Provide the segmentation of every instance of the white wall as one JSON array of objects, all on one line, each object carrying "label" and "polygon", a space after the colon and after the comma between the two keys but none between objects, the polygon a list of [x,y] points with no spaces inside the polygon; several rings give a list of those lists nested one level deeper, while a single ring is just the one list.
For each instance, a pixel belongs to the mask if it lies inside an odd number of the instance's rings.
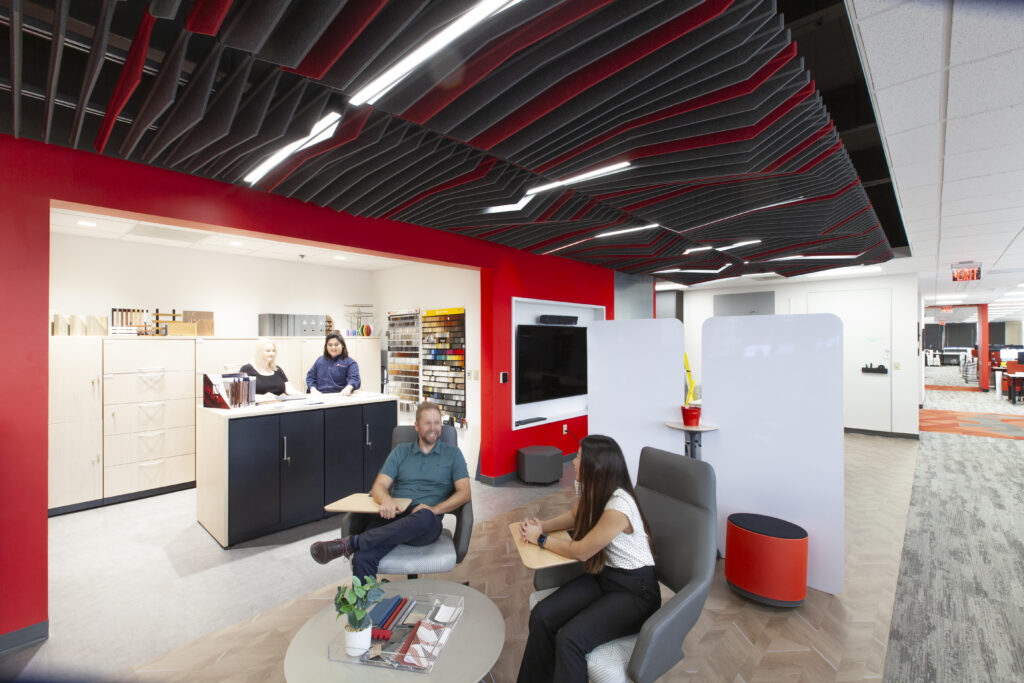
[{"label": "white wall", "polygon": [[[841,308],[849,308],[851,301],[868,301],[875,290],[888,290],[890,294],[890,311],[886,321],[879,320],[880,326],[890,328],[888,375],[873,377],[882,381],[874,385],[877,390],[887,392],[891,402],[889,426],[878,426],[876,430],[910,434],[918,434],[921,361],[918,352],[917,326],[920,312],[917,276],[913,274],[839,279],[812,279],[758,286],[714,289],[710,287],[690,288],[684,294],[685,343],[696,382],[701,383],[701,330],[705,320],[713,316],[713,294],[765,291],[775,291],[775,314],[797,314],[828,311],[830,299],[835,302],[835,313],[842,318]],[[850,326],[844,319],[844,353],[858,353],[864,335],[870,331],[862,321]],[[877,399],[874,395],[860,393],[852,395],[848,393],[845,400],[869,403]],[[869,321],[878,314],[864,305],[857,318]]]},{"label": "white wall", "polygon": [[270,259],[225,254],[168,246],[51,233],[50,308],[57,313],[108,316],[111,307],[214,311],[216,337],[254,337],[258,335],[258,313],[331,314],[338,329],[348,329],[345,304],[370,302],[374,298],[370,272]]},{"label": "white wall", "polygon": [[[466,416],[468,428],[461,437],[461,446],[471,477],[475,476],[480,440],[481,411],[480,407],[481,327],[480,281],[479,270],[417,263],[373,272],[371,279],[374,309],[377,314],[381,336],[385,332],[388,311],[418,308],[422,311],[449,308],[464,308],[466,317]],[[400,413],[400,421],[409,414]]]}]

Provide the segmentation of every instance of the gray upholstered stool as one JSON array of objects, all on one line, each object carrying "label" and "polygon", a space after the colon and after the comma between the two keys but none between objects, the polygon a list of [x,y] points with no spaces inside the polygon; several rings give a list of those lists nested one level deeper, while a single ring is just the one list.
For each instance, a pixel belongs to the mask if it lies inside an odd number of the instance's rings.
[{"label": "gray upholstered stool", "polygon": [[528,446],[517,450],[517,468],[519,478],[526,483],[534,483],[549,484],[558,481],[562,474],[562,452],[558,448],[551,446]]}]

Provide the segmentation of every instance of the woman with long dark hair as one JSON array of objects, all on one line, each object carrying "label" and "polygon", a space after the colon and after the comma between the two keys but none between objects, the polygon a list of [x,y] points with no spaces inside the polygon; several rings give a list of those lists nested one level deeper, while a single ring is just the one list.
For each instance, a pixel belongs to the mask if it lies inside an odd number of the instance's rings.
[{"label": "woman with long dark hair", "polygon": [[[638,632],[646,619],[660,607],[660,592],[654,568],[654,550],[647,522],[639,508],[621,449],[613,438],[591,434],[583,439],[574,462],[577,499],[571,510],[549,520],[526,519],[519,525],[523,539],[564,556],[583,562],[586,573],[570,581],[536,605],[530,616],[529,635],[518,678],[519,683],[587,681],[586,654],[603,643]],[[547,537],[548,532],[573,528],[573,540]]]},{"label": "woman with long dark hair", "polygon": [[358,365],[354,359],[350,358],[345,341],[341,334],[335,331],[326,335],[323,356],[317,359],[307,374],[306,383],[308,393],[339,393],[343,395],[349,395],[355,390],[360,389],[361,383]]}]

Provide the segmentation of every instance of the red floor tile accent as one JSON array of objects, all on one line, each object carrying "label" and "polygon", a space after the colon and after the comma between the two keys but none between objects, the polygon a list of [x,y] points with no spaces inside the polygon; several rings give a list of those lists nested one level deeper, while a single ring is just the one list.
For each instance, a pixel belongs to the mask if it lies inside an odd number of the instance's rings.
[{"label": "red floor tile accent", "polygon": [[[948,433],[1018,440],[1024,440],[1024,416],[987,413],[978,413],[921,409],[919,413],[919,431]],[[1007,426],[1009,432],[1019,432],[1019,434],[998,432],[984,427],[978,421],[979,417],[989,419],[994,418]]]}]

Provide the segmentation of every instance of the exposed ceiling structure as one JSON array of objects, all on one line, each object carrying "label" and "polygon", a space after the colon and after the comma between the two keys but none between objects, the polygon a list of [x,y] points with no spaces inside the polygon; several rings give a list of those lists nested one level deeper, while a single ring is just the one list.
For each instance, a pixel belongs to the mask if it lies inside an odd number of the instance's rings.
[{"label": "exposed ceiling structure", "polygon": [[[651,274],[683,284],[773,272],[786,277],[830,268],[885,262],[894,256],[891,244],[824,104],[773,2],[766,0],[563,0],[149,0],[58,0],[48,3],[7,0],[0,86],[0,131],[262,189],[355,215],[393,219],[483,239],[540,254],[554,254],[635,274]],[[391,74],[437,39],[455,36],[402,77]],[[294,145],[284,161],[256,180],[250,174],[288,143]]]},{"label": "exposed ceiling structure", "polygon": [[[1024,3],[1014,0],[845,0],[859,45],[909,239],[912,257],[887,264],[885,268],[919,273],[919,288],[927,303],[962,304],[990,303],[990,319],[1022,319],[1024,310],[1024,256]],[[965,261],[981,263],[981,281],[953,282],[950,266]],[[939,319],[926,310],[928,322]]]}]

